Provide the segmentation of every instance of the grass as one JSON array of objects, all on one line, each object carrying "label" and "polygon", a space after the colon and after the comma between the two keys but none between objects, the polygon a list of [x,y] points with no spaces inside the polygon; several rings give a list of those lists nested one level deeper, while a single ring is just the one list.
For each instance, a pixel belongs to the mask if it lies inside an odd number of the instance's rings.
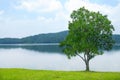
[{"label": "grass", "polygon": [[55,71],[39,70],[35,70],[19,69],[12,69],[0,68],[0,80],[120,80],[120,72],[93,72],[77,71]]}]

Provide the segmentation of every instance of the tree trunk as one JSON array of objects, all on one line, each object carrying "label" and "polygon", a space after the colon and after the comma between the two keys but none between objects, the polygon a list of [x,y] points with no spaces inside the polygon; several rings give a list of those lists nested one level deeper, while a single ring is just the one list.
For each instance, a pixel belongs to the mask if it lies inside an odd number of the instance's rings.
[{"label": "tree trunk", "polygon": [[76,53],[85,63],[86,67],[86,71],[90,71],[89,66],[89,62],[91,58],[90,57],[89,51],[88,53],[87,51],[84,55],[84,57],[83,57],[77,53]]},{"label": "tree trunk", "polygon": [[85,60],[86,67],[86,71],[91,71],[89,69],[89,65],[90,55],[88,50],[87,50],[84,56]]},{"label": "tree trunk", "polygon": [[88,60],[85,62],[86,66],[86,71],[89,71],[89,60]]}]

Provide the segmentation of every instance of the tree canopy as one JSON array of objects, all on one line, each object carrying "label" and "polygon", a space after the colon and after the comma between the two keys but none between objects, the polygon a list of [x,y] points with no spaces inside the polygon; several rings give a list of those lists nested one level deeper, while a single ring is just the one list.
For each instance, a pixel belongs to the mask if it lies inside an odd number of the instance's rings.
[{"label": "tree canopy", "polygon": [[[110,50],[112,47],[114,43],[114,42],[112,38],[112,32],[114,29],[113,25],[112,25],[110,20],[108,19],[106,15],[103,15],[99,12],[93,12],[88,10],[83,7],[75,11],[73,11],[70,17],[71,17],[71,22],[70,20],[68,25],[69,27],[69,32],[66,38],[60,45],[63,46],[63,50],[66,55],[70,58],[77,55],[85,62],[86,66],[86,70],[89,71],[89,64],[90,58],[91,60],[94,56],[98,55],[103,54],[103,50]],[[82,53],[85,55],[83,56],[79,55]]]}]

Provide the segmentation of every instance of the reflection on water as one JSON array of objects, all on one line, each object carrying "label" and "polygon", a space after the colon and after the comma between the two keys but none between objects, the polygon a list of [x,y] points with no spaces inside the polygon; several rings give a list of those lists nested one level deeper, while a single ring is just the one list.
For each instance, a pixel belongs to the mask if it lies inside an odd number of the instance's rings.
[{"label": "reflection on water", "polygon": [[[3,68],[22,68],[35,69],[52,70],[84,70],[85,68],[84,62],[78,57],[74,57],[70,60],[65,56],[67,55],[63,55],[61,48],[60,49],[58,45],[54,45],[50,44],[52,45],[1,45],[0,48],[0,67]],[[110,51],[105,51],[105,54],[97,56],[93,59],[90,62],[90,69],[96,71],[120,71],[120,48],[118,45],[117,47]]]},{"label": "reflection on water", "polygon": [[57,45],[53,44],[47,44],[49,45],[45,44],[41,45],[42,44],[35,44],[37,45],[31,44],[32,45],[25,44],[21,45],[23,44],[16,45],[18,44],[14,45],[0,45],[0,49],[14,49],[12,48],[16,49],[14,48],[20,48],[24,49],[31,50],[39,52],[43,52],[54,53],[62,53],[62,49]]}]

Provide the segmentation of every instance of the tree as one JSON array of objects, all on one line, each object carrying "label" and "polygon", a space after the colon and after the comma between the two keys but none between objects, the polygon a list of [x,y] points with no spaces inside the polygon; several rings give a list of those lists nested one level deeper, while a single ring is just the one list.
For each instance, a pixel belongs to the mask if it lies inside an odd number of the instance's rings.
[{"label": "tree", "polygon": [[[97,55],[99,55],[103,54],[103,50],[110,50],[112,47],[114,43],[113,39],[112,38],[112,31],[114,31],[114,29],[113,25],[112,25],[110,20],[108,19],[106,15],[102,15],[101,13],[97,12],[93,12],[88,10],[83,7],[75,11],[73,11],[70,17],[71,17],[71,21],[69,21],[69,32],[66,38],[63,42],[60,43],[60,46],[64,47],[63,48],[64,53],[69,57],[67,58],[70,58],[74,56],[79,56],[85,63],[86,67],[86,71],[89,71],[89,61],[94,57]],[[83,54],[83,56],[81,55],[79,54]]]}]

